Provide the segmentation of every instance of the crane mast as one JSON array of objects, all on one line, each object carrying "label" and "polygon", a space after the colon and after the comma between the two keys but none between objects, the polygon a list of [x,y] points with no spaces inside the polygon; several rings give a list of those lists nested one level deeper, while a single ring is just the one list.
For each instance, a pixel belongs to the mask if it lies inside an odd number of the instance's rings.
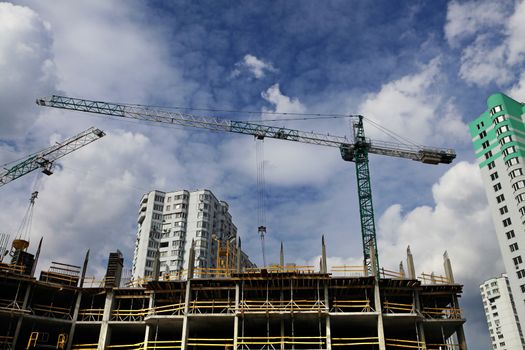
[{"label": "crane mast", "polygon": [[368,157],[369,153],[408,159],[428,164],[449,164],[456,157],[454,150],[410,145],[389,142],[371,141],[365,137],[362,116],[352,116],[358,119],[353,125],[354,131],[354,143],[344,137],[272,126],[243,121],[238,121],[202,116],[196,116],[175,111],[138,105],[131,105],[97,101],[54,95],[50,97],[37,99],[36,103],[41,106],[86,112],[117,117],[189,127],[251,135],[261,139],[267,137],[277,139],[339,148],[343,160],[355,162],[359,201],[364,259],[368,272],[372,272],[372,256],[377,269],[379,267],[373,207]]},{"label": "crane mast", "polygon": [[4,169],[0,173],[0,187],[10,182],[35,170],[41,168],[43,173],[50,176],[53,172],[54,161],[76,150],[85,146],[90,143],[99,139],[105,135],[105,133],[99,129],[92,127],[84,131],[57,144],[42,150],[34,154],[28,156],[24,159],[16,164]]}]

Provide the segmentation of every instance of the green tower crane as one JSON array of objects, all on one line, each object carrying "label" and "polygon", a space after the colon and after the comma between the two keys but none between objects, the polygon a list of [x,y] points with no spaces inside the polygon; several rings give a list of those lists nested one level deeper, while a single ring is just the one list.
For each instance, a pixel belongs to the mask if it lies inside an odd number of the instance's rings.
[{"label": "green tower crane", "polygon": [[[256,123],[187,114],[176,111],[139,105],[132,105],[90,100],[54,95],[50,97],[37,99],[36,103],[41,106],[92,113],[114,117],[124,118],[218,131],[251,135],[260,139],[265,137],[277,139],[339,148],[343,159],[355,162],[359,202],[364,264],[371,274],[373,263],[379,269],[379,262],[378,257],[368,158],[369,153],[410,159],[428,164],[451,163],[456,156],[454,150],[410,145],[388,142],[371,141],[365,137],[363,125],[363,116],[356,116],[353,125],[354,143],[344,137],[265,125]],[[376,261],[372,262],[373,255]]]}]

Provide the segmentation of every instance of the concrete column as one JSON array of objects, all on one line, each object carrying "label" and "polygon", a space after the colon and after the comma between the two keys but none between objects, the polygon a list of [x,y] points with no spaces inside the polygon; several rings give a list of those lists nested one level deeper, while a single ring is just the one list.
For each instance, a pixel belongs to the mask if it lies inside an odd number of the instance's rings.
[{"label": "concrete column", "polygon": [[98,345],[98,350],[102,350],[106,349],[109,344],[111,336],[111,329],[109,326],[109,322],[113,306],[114,298],[114,291],[108,289],[106,295],[104,310],[100,329]]},{"label": "concrete column", "polygon": [[384,334],[383,319],[381,303],[380,290],[379,285],[379,281],[376,277],[376,279],[374,282],[374,299],[375,309],[378,314],[377,330],[379,346],[379,350],[386,350],[386,347]]},{"label": "concrete column", "polygon": [[[422,321],[420,321],[416,320],[416,329],[419,341],[423,343],[423,349],[426,349],[426,341],[423,324]],[[416,312],[420,316],[422,312],[422,308],[420,300],[418,291],[416,290],[415,290],[413,295],[414,299],[414,303]]]},{"label": "concrete column", "polygon": [[459,325],[456,330],[456,334],[458,341],[459,346],[461,350],[468,350],[465,336],[463,328],[463,325]]},{"label": "concrete column", "polygon": [[329,291],[328,286],[326,280],[324,283],[324,300],[327,310],[326,318],[325,319],[326,323],[325,327],[326,339],[326,348],[327,350],[331,350],[332,349],[331,338],[331,324],[329,310],[330,310],[329,305]]},{"label": "concrete column", "polygon": [[444,256],[443,254],[444,260],[444,266],[446,277],[451,285],[455,283],[453,274],[450,260],[448,256],[448,254],[445,250]]},{"label": "concrete column", "polygon": [[186,350],[187,346],[189,331],[188,318],[189,310],[189,306],[191,298],[191,280],[193,277],[194,264],[195,257],[194,242],[192,239],[191,247],[189,252],[188,261],[187,283],[186,285],[185,298],[184,313],[183,318],[182,333],[181,346],[181,350]]},{"label": "concrete column", "polygon": [[[12,345],[13,349],[17,348],[18,338],[20,333],[24,315],[20,315],[18,319],[14,334],[13,339]],[[28,283],[25,292],[22,307],[23,310],[27,309],[30,293],[31,293],[32,285]],[[14,302],[16,302],[17,296],[18,298],[18,293],[16,294]]]},{"label": "concrete column", "polygon": [[72,322],[70,330],[68,337],[66,348],[66,350],[70,350],[72,346],[73,338],[76,326],[76,322],[78,317],[79,310],[82,294],[81,289],[79,289],[78,292],[73,312],[72,318]]},{"label": "concrete column", "polygon": [[240,302],[240,289],[239,285],[240,281],[237,281],[236,285],[235,286],[235,311],[234,322],[234,326],[233,341],[234,339],[233,349],[237,349],[238,345],[239,322],[239,318],[240,312],[239,313],[240,306],[239,308]]},{"label": "concrete column", "polygon": [[416,279],[416,276],[414,264],[413,257],[411,253],[410,246],[408,246],[407,249],[407,265],[408,275],[408,279],[412,279],[412,280]]},{"label": "concrete column", "polygon": [[[153,314],[152,311],[151,311],[154,306],[154,302],[155,294],[153,291],[150,293],[150,297],[148,303],[148,314],[144,317],[146,317]],[[146,327],[144,339],[144,350],[147,350],[148,348],[148,343],[150,335],[151,329],[151,325],[146,325]]]}]

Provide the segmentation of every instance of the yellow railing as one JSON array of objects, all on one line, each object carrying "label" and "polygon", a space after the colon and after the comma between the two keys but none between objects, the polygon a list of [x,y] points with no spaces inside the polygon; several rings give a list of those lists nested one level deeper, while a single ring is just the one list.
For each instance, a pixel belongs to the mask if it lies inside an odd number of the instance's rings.
[{"label": "yellow railing", "polygon": [[404,279],[405,277],[404,273],[398,272],[400,271],[395,271],[382,268],[381,268],[379,272],[381,278],[387,278],[400,279]]},{"label": "yellow railing", "polygon": [[[188,338],[187,345],[190,346],[200,346],[204,347],[209,346],[207,347],[213,346],[218,347],[216,346],[224,347],[224,348],[228,347],[232,348],[233,346],[233,339],[231,338]],[[149,344],[148,347],[149,349]]]},{"label": "yellow railing", "polygon": [[250,345],[277,345],[281,344],[290,345],[325,345],[326,341],[326,336],[276,336],[272,337],[238,337],[238,345],[245,348],[249,348]]},{"label": "yellow railing", "polygon": [[460,350],[461,348],[459,344],[450,344],[442,343],[440,344],[427,344],[427,350]]},{"label": "yellow railing", "polygon": [[413,304],[407,304],[384,301],[383,306],[383,308],[385,312],[394,313],[410,313],[415,312],[415,309]]},{"label": "yellow railing", "polygon": [[422,313],[425,317],[429,318],[446,319],[461,319],[462,317],[462,313],[460,308],[437,308],[423,307]]},{"label": "yellow railing", "polygon": [[68,275],[50,271],[42,271],[41,277],[40,280],[44,282],[50,282],[50,279],[55,280],[57,280],[68,283],[70,285],[76,285],[78,282],[79,278],[78,276]]},{"label": "yellow railing", "polygon": [[432,274],[422,273],[419,278],[419,279],[422,283],[423,284],[450,284],[450,280],[444,276],[436,275]]},{"label": "yellow railing", "polygon": [[245,268],[242,272],[249,273],[259,273],[264,270],[269,273],[288,273],[292,272],[305,273],[314,273],[315,271],[314,266],[306,265],[288,265],[284,266],[276,265],[265,266],[267,267],[253,268]]},{"label": "yellow railing", "polygon": [[89,344],[73,344],[71,348],[73,350],[97,350],[98,348],[98,343],[91,343]]},{"label": "yellow railing", "polygon": [[104,309],[100,308],[98,309],[80,309],[78,313],[78,319],[82,321],[98,321],[102,320]]},{"label": "yellow railing", "polygon": [[337,312],[369,312],[373,311],[372,306],[371,308],[370,300],[334,300],[332,303],[332,311]]},{"label": "yellow railing", "polygon": [[150,309],[145,309],[147,310],[147,314],[152,315],[167,315],[165,314],[174,315],[181,315],[184,311],[184,303],[175,303],[177,304],[172,304],[160,306],[157,306]]},{"label": "yellow railing", "polygon": [[19,274],[23,274],[25,270],[25,266],[21,265],[12,264],[0,263],[0,271],[8,272],[13,273]]},{"label": "yellow railing", "polygon": [[363,277],[366,275],[365,271],[366,271],[364,267],[362,266],[358,266],[342,265],[340,266],[333,266],[330,271],[333,275],[345,276],[354,277]]},{"label": "yellow railing", "polygon": [[345,346],[353,346],[374,345],[379,345],[379,342],[378,337],[358,337],[350,338],[346,337],[344,338],[332,338],[332,347]]},{"label": "yellow railing", "polygon": [[231,313],[235,312],[235,301],[231,300],[213,300],[211,301],[191,301],[189,305],[189,312],[192,313]]},{"label": "yellow railing", "polygon": [[239,309],[242,312],[269,312],[274,311],[278,312],[303,311],[327,311],[326,305],[323,301],[315,300],[293,300],[289,301],[283,300],[284,301],[276,300],[269,301],[263,300],[244,300],[240,302]]},{"label": "yellow railing", "polygon": [[52,317],[71,318],[70,308],[59,307],[51,305],[32,304],[31,307],[35,314],[40,314],[40,313],[46,316]]},{"label": "yellow railing", "polygon": [[385,345],[388,347],[394,347],[410,349],[420,349],[420,350],[425,348],[425,343],[420,341],[412,340],[396,339],[392,339],[386,338],[385,341]]}]

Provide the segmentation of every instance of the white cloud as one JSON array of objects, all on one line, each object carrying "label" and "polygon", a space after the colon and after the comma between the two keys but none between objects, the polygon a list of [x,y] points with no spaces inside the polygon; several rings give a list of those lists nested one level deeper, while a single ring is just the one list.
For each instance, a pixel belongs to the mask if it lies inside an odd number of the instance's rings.
[{"label": "white cloud", "polygon": [[482,86],[486,85],[492,82],[499,84],[500,86],[510,82],[513,77],[510,67],[507,65],[505,57],[507,48],[504,44],[494,46],[493,42],[488,35],[479,35],[474,42],[463,50],[461,57],[461,65],[459,74],[461,78],[467,82]]},{"label": "white cloud", "polygon": [[[441,143],[445,140],[458,139],[467,136],[467,130],[459,114],[454,106],[454,101],[444,99],[441,94],[435,91],[440,82],[440,60],[436,58],[431,61],[418,72],[384,84],[378,92],[368,94],[358,108],[359,113],[388,129],[419,144]],[[385,135],[374,128],[365,126],[367,135],[375,139],[385,139]]]},{"label": "white cloud", "polygon": [[[400,205],[392,205],[381,217],[378,222],[379,236],[379,245],[381,261],[391,267],[404,257],[406,247],[410,244],[416,263],[416,274],[435,272],[442,275],[442,253],[447,250],[452,261],[455,278],[469,288],[474,288],[483,280],[501,273],[503,269],[482,182],[477,164],[460,162],[448,170],[433,187],[434,206],[419,206],[404,214]],[[494,263],[486,264],[487,260]]]},{"label": "white cloud", "polygon": [[306,111],[306,107],[296,98],[291,98],[283,94],[280,90],[279,84],[277,82],[265,91],[261,93],[262,98],[273,105],[273,109],[263,108],[263,112],[292,113],[303,113]]},{"label": "white cloud", "polygon": [[455,1],[448,4],[447,21],[445,28],[445,35],[450,45],[454,47],[470,38],[469,43],[461,48],[461,63],[459,75],[467,83],[485,87],[493,82],[501,86],[508,86],[515,78],[516,66],[522,63],[525,57],[525,44],[523,38],[525,34],[525,2],[518,0],[505,2],[477,1],[471,1],[460,3]]},{"label": "white cloud", "polygon": [[488,28],[501,25],[505,17],[505,13],[501,11],[502,7],[499,2],[487,1],[470,1],[464,2],[452,1],[448,4],[447,13],[447,21],[444,29],[446,38],[451,45],[456,45],[463,39],[476,33],[482,28]]},{"label": "white cloud", "polygon": [[26,7],[13,5],[9,3],[0,3],[0,58],[0,104],[2,108],[2,114],[0,118],[0,138],[21,138],[36,119],[35,96],[53,91],[57,82],[53,53],[51,48],[53,40],[49,25],[34,11]]},{"label": "white cloud", "polygon": [[244,71],[250,72],[255,78],[259,79],[265,76],[265,72],[275,72],[276,68],[270,63],[262,60],[251,54],[246,54],[241,62],[236,63],[236,68],[232,71],[232,76],[235,77],[239,75]]},{"label": "white cloud", "polygon": [[522,72],[520,76],[519,81],[508,91],[508,95],[511,96],[517,100],[523,102],[525,102],[525,72]]},{"label": "white cloud", "polygon": [[516,6],[512,15],[508,20],[507,25],[508,40],[507,42],[508,46],[509,54],[508,60],[509,64],[516,64],[522,62],[524,58],[525,52],[525,1],[521,0],[516,2]]}]

